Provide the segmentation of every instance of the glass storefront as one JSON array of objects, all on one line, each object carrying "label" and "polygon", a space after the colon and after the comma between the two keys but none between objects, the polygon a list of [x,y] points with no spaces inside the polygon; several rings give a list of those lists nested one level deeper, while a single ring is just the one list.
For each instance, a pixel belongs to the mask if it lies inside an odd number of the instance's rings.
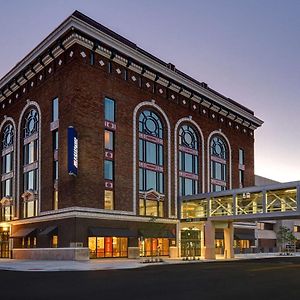
[{"label": "glass storefront", "polygon": [[90,252],[90,258],[102,258],[123,257],[127,257],[128,255],[128,238],[122,237],[89,237],[88,240],[88,245]]},{"label": "glass storefront", "polygon": [[169,239],[167,238],[143,238],[145,239],[140,238],[139,241],[140,255],[141,257],[160,256],[168,256],[169,254]]}]

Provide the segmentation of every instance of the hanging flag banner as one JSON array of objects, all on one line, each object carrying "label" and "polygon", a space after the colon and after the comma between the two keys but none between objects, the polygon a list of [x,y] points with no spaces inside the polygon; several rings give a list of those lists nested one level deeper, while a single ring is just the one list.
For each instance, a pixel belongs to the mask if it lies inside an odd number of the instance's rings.
[{"label": "hanging flag banner", "polygon": [[69,175],[77,176],[78,170],[78,140],[77,133],[74,127],[70,126],[68,128],[68,171]]}]

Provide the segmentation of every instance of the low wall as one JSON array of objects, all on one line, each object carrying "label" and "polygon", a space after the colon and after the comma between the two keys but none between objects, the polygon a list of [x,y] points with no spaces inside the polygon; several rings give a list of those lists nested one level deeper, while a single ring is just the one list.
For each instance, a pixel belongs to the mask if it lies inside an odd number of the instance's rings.
[{"label": "low wall", "polygon": [[79,248],[68,248],[32,248],[12,249],[12,259],[22,259],[43,260],[67,260],[84,261],[89,260],[89,249],[81,247]]}]

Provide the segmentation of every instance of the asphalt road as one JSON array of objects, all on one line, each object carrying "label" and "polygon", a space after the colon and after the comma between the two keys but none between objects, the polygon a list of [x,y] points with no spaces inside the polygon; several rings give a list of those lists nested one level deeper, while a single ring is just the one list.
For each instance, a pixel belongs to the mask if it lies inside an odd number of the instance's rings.
[{"label": "asphalt road", "polygon": [[206,299],[237,299],[241,300],[248,299],[298,299],[300,294],[300,258],[274,258],[246,261],[221,262],[154,266],[137,269],[80,272],[28,272],[0,271],[0,299],[37,299],[41,300],[48,299],[104,299],[109,300],[120,299],[195,299],[199,300]]}]

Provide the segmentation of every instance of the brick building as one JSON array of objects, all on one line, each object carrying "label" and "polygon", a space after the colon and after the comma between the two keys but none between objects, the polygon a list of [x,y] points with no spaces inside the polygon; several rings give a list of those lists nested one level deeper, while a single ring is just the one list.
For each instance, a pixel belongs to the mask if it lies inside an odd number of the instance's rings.
[{"label": "brick building", "polygon": [[165,63],[114,32],[76,11],[46,38],[8,73],[0,81],[0,97],[1,105],[0,122],[2,169],[0,230],[1,240],[1,258],[21,248],[63,248],[71,245],[89,247],[91,257],[129,257],[146,256],[159,251],[161,255],[176,255],[179,247],[179,209],[177,200],[180,195],[208,192],[254,185],[254,130],[263,124],[251,110],[213,90],[205,82],[199,82],[180,71],[172,63]]}]

